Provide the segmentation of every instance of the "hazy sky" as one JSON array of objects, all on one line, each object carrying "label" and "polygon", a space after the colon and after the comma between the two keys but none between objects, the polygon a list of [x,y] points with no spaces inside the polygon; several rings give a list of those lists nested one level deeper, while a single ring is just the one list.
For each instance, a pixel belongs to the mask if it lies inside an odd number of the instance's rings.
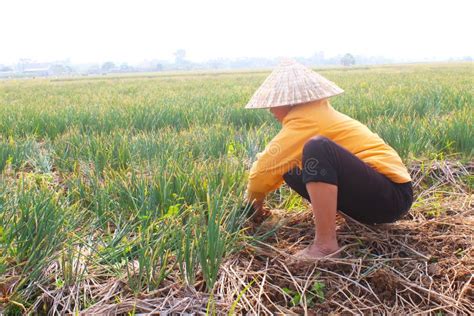
[{"label": "hazy sky", "polygon": [[191,1],[171,0],[167,1],[73,0],[0,0],[0,63],[12,63],[23,57],[46,61],[69,58],[76,63],[108,60],[135,63],[145,59],[173,59],[173,52],[180,47],[186,50],[188,60],[199,61],[215,58],[299,56],[309,56],[318,51],[324,51],[327,56],[348,52],[355,54],[378,55],[399,59],[414,59],[474,56],[473,23],[474,1],[470,0],[462,1],[382,0],[270,1],[254,0],[224,1],[199,0]]}]

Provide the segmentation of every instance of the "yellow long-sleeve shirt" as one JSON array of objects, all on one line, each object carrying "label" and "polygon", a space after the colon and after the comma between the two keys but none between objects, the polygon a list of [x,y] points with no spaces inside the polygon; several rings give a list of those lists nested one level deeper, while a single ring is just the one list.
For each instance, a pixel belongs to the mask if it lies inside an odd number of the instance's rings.
[{"label": "yellow long-sleeve shirt", "polygon": [[358,121],[337,111],[329,104],[328,99],[313,102],[295,106],[284,118],[280,132],[270,141],[263,152],[257,154],[257,159],[253,164],[250,171],[247,192],[247,200],[262,199],[270,192],[278,188],[283,182],[283,175],[296,166],[302,167],[302,150],[307,140],[318,135],[326,137],[343,147],[380,173],[397,183],[403,183],[411,181],[411,177],[401,159],[395,150],[387,144],[376,134],[372,132],[364,125]]}]

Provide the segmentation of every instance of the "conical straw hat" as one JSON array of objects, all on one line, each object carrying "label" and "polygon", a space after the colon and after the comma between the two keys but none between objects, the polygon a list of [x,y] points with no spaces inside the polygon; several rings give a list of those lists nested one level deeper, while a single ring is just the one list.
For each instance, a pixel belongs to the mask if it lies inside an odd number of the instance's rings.
[{"label": "conical straw hat", "polygon": [[284,60],[266,79],[254,94],[248,103],[244,108],[267,108],[304,103],[334,96],[345,92],[334,83],[308,68],[292,60]]}]

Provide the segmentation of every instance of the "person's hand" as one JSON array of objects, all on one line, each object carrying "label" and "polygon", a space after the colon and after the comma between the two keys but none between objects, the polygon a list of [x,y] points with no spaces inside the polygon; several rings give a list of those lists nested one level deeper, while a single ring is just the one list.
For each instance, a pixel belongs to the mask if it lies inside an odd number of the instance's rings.
[{"label": "person's hand", "polygon": [[271,211],[267,208],[264,205],[264,200],[259,200],[261,201],[255,200],[252,205],[254,210],[254,211],[251,217],[250,218],[254,223],[259,224],[260,224],[267,218],[271,215]]}]

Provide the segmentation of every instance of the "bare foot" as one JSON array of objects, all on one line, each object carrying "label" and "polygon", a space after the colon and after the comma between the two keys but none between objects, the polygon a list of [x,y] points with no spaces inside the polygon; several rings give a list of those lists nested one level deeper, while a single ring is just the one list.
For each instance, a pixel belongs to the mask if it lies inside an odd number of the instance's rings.
[{"label": "bare foot", "polygon": [[337,258],[341,256],[338,252],[340,248],[336,245],[337,246],[327,247],[323,247],[313,244],[306,248],[296,252],[294,255],[295,258],[299,260],[315,260],[323,258]]}]

